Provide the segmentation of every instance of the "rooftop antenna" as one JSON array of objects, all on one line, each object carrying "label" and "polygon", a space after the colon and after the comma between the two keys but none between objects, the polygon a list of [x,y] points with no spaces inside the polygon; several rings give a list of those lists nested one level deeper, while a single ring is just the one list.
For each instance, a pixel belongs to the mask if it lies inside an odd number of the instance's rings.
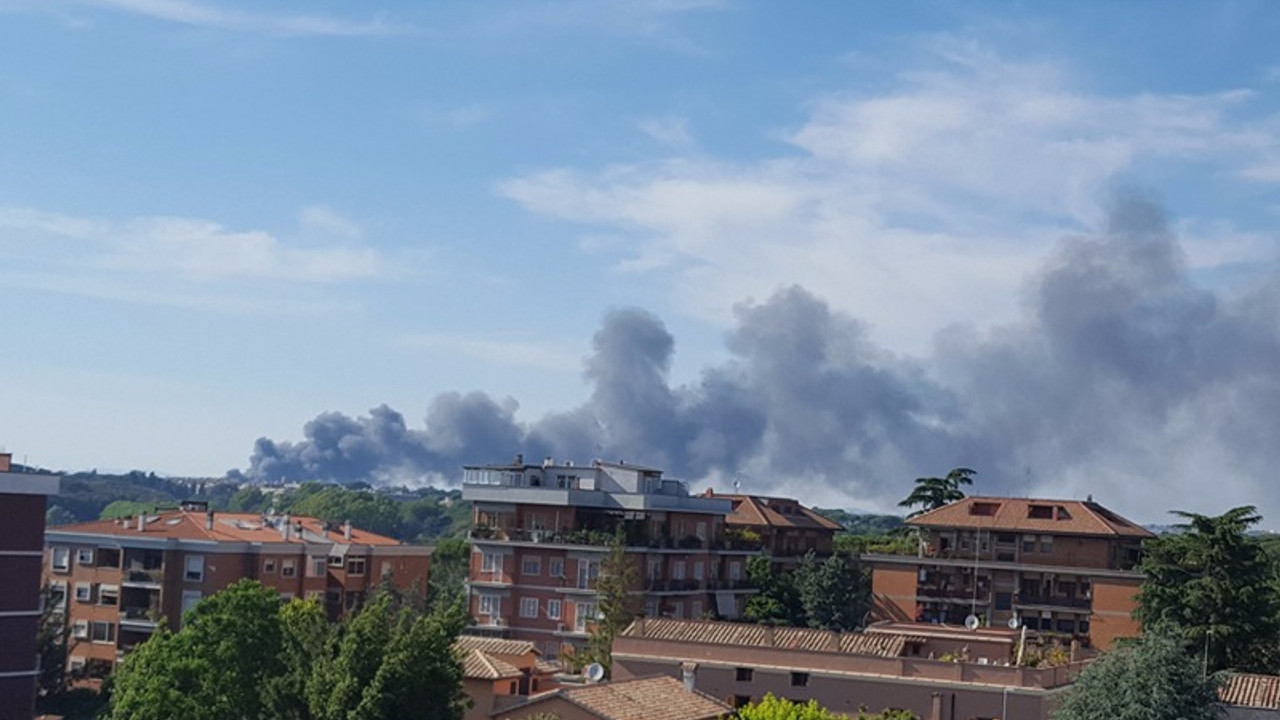
[{"label": "rooftop antenna", "polygon": [[737,493],[741,486],[741,478],[744,474],[740,471],[736,471],[734,474],[734,479],[732,484],[734,489],[735,493]]}]

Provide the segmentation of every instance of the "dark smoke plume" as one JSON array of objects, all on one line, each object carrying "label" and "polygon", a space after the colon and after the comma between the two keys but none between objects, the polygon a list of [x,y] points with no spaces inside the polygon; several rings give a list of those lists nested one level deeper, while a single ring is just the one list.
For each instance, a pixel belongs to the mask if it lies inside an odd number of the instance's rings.
[{"label": "dark smoke plume", "polygon": [[[1274,283],[1229,301],[1191,283],[1179,246],[1157,205],[1138,196],[1118,200],[1104,234],[1065,240],[1040,273],[1027,281],[1025,314],[1019,323],[990,328],[951,327],[938,334],[932,356],[921,361],[896,356],[870,341],[862,324],[799,287],[783,288],[767,301],[736,307],[736,325],[727,338],[728,362],[705,370],[696,385],[672,386],[668,374],[676,343],[658,318],[638,308],[610,312],[594,339],[584,372],[593,389],[586,404],[527,424],[515,419],[515,401],[497,402],[481,392],[441,394],[431,403],[423,430],[408,429],[401,415],[384,405],[357,419],[328,412],[306,424],[302,442],[258,441],[245,476],[252,479],[399,480],[458,478],[460,464],[503,461],[521,450],[529,457],[626,459],[663,468],[674,476],[691,478],[744,476],[750,489],[811,495],[815,488],[856,505],[887,507],[906,494],[911,479],[962,465],[980,469],[980,492],[1077,496],[1092,493],[1120,508],[1145,507],[1156,493],[1171,506],[1216,508],[1246,502],[1280,509],[1280,489],[1267,474],[1280,463],[1280,299]],[[1167,509],[1163,504],[1142,517],[1156,520]]]}]

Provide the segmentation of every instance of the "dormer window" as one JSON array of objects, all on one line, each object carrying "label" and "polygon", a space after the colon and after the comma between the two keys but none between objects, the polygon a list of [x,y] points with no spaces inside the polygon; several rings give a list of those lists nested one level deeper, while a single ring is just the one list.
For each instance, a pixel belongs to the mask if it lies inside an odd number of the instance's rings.
[{"label": "dormer window", "polygon": [[974,502],[970,507],[969,511],[970,515],[990,517],[995,516],[999,509],[1000,504],[991,502]]},{"label": "dormer window", "polygon": [[1066,508],[1062,506],[1057,506],[1057,520],[1068,520],[1072,519],[1070,514]]},{"label": "dormer window", "polygon": [[1028,509],[1028,518],[1033,519],[1048,519],[1052,520],[1054,517],[1054,506],[1048,505],[1030,505]]}]

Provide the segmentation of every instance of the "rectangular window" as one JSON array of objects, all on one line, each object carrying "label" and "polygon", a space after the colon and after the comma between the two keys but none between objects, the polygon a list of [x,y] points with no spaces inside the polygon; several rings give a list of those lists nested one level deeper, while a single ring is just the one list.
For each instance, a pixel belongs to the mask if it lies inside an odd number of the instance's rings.
[{"label": "rectangular window", "polygon": [[807,687],[809,680],[809,673],[803,672],[791,672],[791,686],[802,687]]},{"label": "rectangular window", "polygon": [[484,552],[482,555],[481,572],[490,573],[499,572],[502,566],[501,555],[496,553]]},{"label": "rectangular window", "polygon": [[119,603],[119,585],[108,585],[104,584],[99,586],[98,593],[98,604],[108,606],[117,606]]},{"label": "rectangular window", "polygon": [[1052,546],[1053,536],[1040,536],[1040,552],[1043,554],[1048,554],[1052,553]]},{"label": "rectangular window", "polygon": [[733,561],[729,563],[728,572],[728,579],[732,581],[736,581],[741,579],[741,565],[740,561]]},{"label": "rectangular window", "polygon": [[347,561],[346,573],[350,576],[361,576],[365,575],[367,562],[365,556],[351,557]]},{"label": "rectangular window", "polygon": [[548,568],[548,576],[555,578],[564,578],[564,563],[562,558],[553,557],[549,559]]},{"label": "rectangular window", "polygon": [[96,549],[97,560],[97,567],[120,568],[122,554],[120,548],[100,547]]},{"label": "rectangular window", "polygon": [[526,597],[520,599],[520,616],[523,618],[538,618],[538,608],[539,604],[537,598],[532,598]]},{"label": "rectangular window", "polygon": [[77,548],[77,563],[82,566],[92,566],[94,562],[94,550],[91,548]]},{"label": "rectangular window", "polygon": [[589,622],[596,620],[596,607],[594,603],[586,602],[578,602],[575,606],[575,631],[580,632],[587,632]]},{"label": "rectangular window", "polygon": [[286,578],[292,578],[296,576],[296,560],[292,559],[285,559],[281,561],[281,577]]},{"label": "rectangular window", "polygon": [[1012,593],[1008,592],[997,592],[995,599],[995,610],[1010,610],[1012,605]]},{"label": "rectangular window", "polygon": [[748,695],[734,695],[731,705],[736,709],[745,707],[751,704],[752,700],[752,696]]},{"label": "rectangular window", "polygon": [[695,528],[695,533],[697,538],[701,541],[705,541],[707,538],[707,524],[704,522],[697,522]]},{"label": "rectangular window", "polygon": [[77,620],[73,622],[72,631],[73,637],[77,639],[87,639],[89,636],[89,625],[87,620]]},{"label": "rectangular window", "polygon": [[62,611],[66,609],[68,592],[67,584],[65,582],[57,581],[50,584],[47,603],[49,608],[56,611]]},{"label": "rectangular window", "polygon": [[684,580],[686,567],[685,561],[676,561],[672,563],[672,580]]},{"label": "rectangular window", "polygon": [[309,556],[308,577],[317,578],[326,576],[327,572],[327,557],[323,556]]},{"label": "rectangular window", "polygon": [[68,572],[70,568],[70,549],[66,547],[53,547],[51,550],[51,569],[55,572]]},{"label": "rectangular window", "polygon": [[1023,536],[1022,543],[1022,552],[1027,553],[1034,553],[1036,550],[1036,537],[1033,535]]},{"label": "rectangular window", "polygon": [[690,610],[690,619],[700,619],[703,614],[703,605],[702,601],[691,601]]},{"label": "rectangular window", "polygon": [[538,556],[527,556],[523,558],[522,567],[522,574],[528,576],[537,576],[541,574],[541,558]]},{"label": "rectangular window", "polygon": [[647,562],[647,578],[651,580],[657,580],[661,579],[662,558],[649,558]]},{"label": "rectangular window", "polygon": [[96,643],[114,643],[116,638],[116,627],[114,623],[94,621],[90,623],[90,641]]},{"label": "rectangular window", "polygon": [[1057,632],[1070,634],[1075,632],[1075,620],[1072,618],[1062,618],[1055,621],[1055,629]]},{"label": "rectangular window", "polygon": [[274,575],[277,570],[277,563],[275,559],[271,558],[263,559],[262,571],[264,575]]},{"label": "rectangular window", "polygon": [[386,578],[390,577],[393,573],[393,563],[390,561],[383,561],[381,564],[381,577]]},{"label": "rectangular window", "polygon": [[684,615],[684,602],[675,602],[673,604],[672,617],[676,619],[683,619]]},{"label": "rectangular window", "polygon": [[204,563],[203,556],[197,555],[188,555],[185,560],[185,580],[189,582],[202,582],[204,573]]},{"label": "rectangular window", "polygon": [[75,584],[76,601],[87,603],[92,601],[92,584],[79,582]]},{"label": "rectangular window", "polygon": [[183,619],[184,626],[187,613],[196,606],[203,598],[203,594],[199,591],[183,591],[181,598],[181,615]]},{"label": "rectangular window", "polygon": [[703,561],[695,561],[693,564],[693,579],[701,582],[704,578],[705,572],[705,565]]},{"label": "rectangular window", "polygon": [[342,568],[344,565],[344,557],[341,555],[330,555],[329,558],[329,567]]},{"label": "rectangular window", "polygon": [[552,599],[547,601],[547,615],[549,619],[556,620],[560,620],[562,617],[562,601],[558,599]]},{"label": "rectangular window", "polygon": [[479,613],[482,615],[497,615],[500,607],[499,597],[490,595],[481,595],[479,599]]},{"label": "rectangular window", "polygon": [[736,682],[752,682],[753,678],[753,668],[739,667],[735,669]]}]

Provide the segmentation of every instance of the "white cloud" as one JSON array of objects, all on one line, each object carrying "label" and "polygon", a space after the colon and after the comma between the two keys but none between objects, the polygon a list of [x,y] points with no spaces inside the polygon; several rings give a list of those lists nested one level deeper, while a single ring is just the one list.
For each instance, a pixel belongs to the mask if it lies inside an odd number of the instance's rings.
[{"label": "white cloud", "polygon": [[331,212],[314,206],[302,212],[303,228],[323,226],[343,241],[319,246],[303,246],[260,230],[232,230],[209,220],[156,216],[111,220],[78,217],[26,208],[0,208],[0,258],[8,272],[5,283],[143,302],[161,302],[240,310],[243,301],[229,287],[239,290],[268,287],[278,283],[319,284],[351,283],[394,275],[380,251],[349,242],[359,230]]},{"label": "white cloud", "polygon": [[233,31],[283,36],[377,36],[404,32],[409,28],[390,23],[380,16],[368,21],[354,21],[323,16],[303,15],[277,15],[222,8],[189,0],[77,0],[84,4],[108,8],[180,24]]},{"label": "white cloud", "polygon": [[956,322],[988,324],[1015,316],[1021,283],[1053,241],[1067,233],[1096,228],[1103,222],[1109,188],[1153,162],[1213,167],[1241,167],[1278,142],[1274,134],[1234,118],[1252,100],[1252,92],[1233,89],[1211,94],[1102,96],[1074,89],[1065,70],[1048,63],[1009,62],[967,44],[944,44],[942,68],[901,74],[893,89],[875,94],[832,93],[812,101],[806,121],[782,137],[802,154],[736,164],[698,156],[594,170],[552,169],[509,180],[499,190],[529,210],[586,225],[591,236],[629,234],[634,249],[617,259],[621,270],[670,272],[674,299],[693,315],[729,322],[727,309],[744,297],[766,298],[779,286],[798,282],[838,306],[870,321],[880,340],[900,349],[924,351],[935,329]]},{"label": "white cloud", "polygon": [[657,142],[681,148],[693,148],[694,142],[688,128],[688,118],[669,115],[642,119],[636,123],[639,130]]},{"label": "white cloud", "polygon": [[363,232],[359,225],[343,217],[331,208],[321,205],[306,206],[300,213],[299,218],[300,229],[305,233],[313,233],[321,235],[356,240],[362,238]]}]

